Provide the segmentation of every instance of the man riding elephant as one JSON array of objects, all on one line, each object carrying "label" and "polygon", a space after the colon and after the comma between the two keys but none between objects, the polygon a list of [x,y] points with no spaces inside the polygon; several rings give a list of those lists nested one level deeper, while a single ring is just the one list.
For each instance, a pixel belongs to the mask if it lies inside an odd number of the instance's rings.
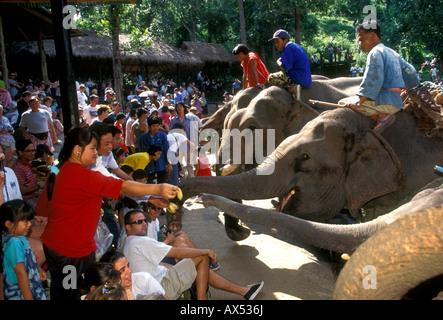
[{"label": "man riding elephant", "polygon": [[359,45],[363,51],[369,53],[367,59],[366,68],[361,85],[357,93],[357,97],[353,97],[339,101],[339,103],[354,110],[358,110],[376,122],[374,129],[380,133],[388,126],[395,121],[395,113],[403,109],[403,103],[400,95],[402,88],[410,88],[419,84],[419,82],[415,68],[400,57],[398,53],[382,44],[380,38],[381,27],[377,22],[375,29],[372,25],[361,23],[356,28]]},{"label": "man riding elephant", "polygon": [[281,57],[276,62],[283,71],[271,74],[268,79],[270,84],[285,87],[294,95],[296,95],[296,86],[300,85],[304,88],[309,88],[312,82],[310,66],[310,62],[305,51],[301,45],[289,41],[289,35],[287,31],[280,29],[275,32],[273,36],[269,41],[273,41],[277,50],[282,51]]}]

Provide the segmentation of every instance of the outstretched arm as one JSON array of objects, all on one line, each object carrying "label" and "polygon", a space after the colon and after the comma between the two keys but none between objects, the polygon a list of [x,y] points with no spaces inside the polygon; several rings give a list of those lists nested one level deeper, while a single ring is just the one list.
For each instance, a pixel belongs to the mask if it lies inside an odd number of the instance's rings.
[{"label": "outstretched arm", "polygon": [[176,186],[168,184],[145,184],[133,181],[127,180],[128,181],[123,181],[121,189],[120,194],[136,196],[148,195],[157,194],[166,198],[171,199],[175,198],[178,192],[179,188]]}]

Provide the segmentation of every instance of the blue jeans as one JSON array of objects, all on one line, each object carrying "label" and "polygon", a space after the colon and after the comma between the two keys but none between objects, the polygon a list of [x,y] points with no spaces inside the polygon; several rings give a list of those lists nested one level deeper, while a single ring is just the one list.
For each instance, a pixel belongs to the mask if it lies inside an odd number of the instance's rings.
[{"label": "blue jeans", "polygon": [[170,172],[169,179],[169,183],[173,185],[178,186],[179,182],[179,174],[178,163],[176,164],[172,164],[172,171]]}]

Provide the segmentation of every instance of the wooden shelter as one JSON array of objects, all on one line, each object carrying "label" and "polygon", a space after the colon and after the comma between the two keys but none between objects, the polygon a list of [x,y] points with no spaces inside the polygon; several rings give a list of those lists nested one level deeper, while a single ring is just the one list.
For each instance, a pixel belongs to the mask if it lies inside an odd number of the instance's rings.
[{"label": "wooden shelter", "polygon": [[[122,68],[122,72],[128,74],[135,74],[140,73],[144,75],[159,73],[163,75],[179,76],[179,72],[187,72],[198,69],[203,66],[204,62],[197,57],[189,53],[174,47],[159,38],[152,39],[148,45],[147,43],[148,48],[138,51],[130,51],[123,49],[129,46],[129,36],[121,33],[120,38],[120,43],[123,48],[121,52]],[[72,38],[71,40],[73,59],[76,77],[80,79],[90,77],[96,77],[100,81],[105,75],[112,75],[112,59],[113,55],[111,38],[107,36],[101,36],[95,31],[84,30],[84,36]],[[35,41],[27,41],[14,44],[7,52],[9,64],[21,68],[32,68],[32,64],[38,61],[39,52],[37,42]],[[51,38],[43,41],[44,50],[47,58],[50,62],[56,57],[56,51],[54,42]],[[57,65],[54,63],[48,63],[49,75],[54,74]],[[17,70],[21,73],[25,71]]]},{"label": "wooden shelter", "polygon": [[231,53],[225,50],[220,44],[210,43],[194,42],[184,41],[182,44],[182,50],[199,58],[207,65],[225,65],[230,67],[235,64],[239,64],[238,59]]}]

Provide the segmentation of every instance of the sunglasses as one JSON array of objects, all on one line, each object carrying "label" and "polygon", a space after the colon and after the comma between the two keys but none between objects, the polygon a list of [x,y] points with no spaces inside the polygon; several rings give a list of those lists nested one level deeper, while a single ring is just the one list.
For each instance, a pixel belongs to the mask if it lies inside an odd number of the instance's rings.
[{"label": "sunglasses", "polygon": [[146,218],[144,219],[140,219],[129,223],[127,223],[131,225],[134,224],[140,225],[141,224],[144,222],[147,223],[148,219]]},{"label": "sunglasses", "polygon": [[153,207],[149,207],[153,210],[158,211],[162,210],[162,208],[154,206],[151,206]]}]

